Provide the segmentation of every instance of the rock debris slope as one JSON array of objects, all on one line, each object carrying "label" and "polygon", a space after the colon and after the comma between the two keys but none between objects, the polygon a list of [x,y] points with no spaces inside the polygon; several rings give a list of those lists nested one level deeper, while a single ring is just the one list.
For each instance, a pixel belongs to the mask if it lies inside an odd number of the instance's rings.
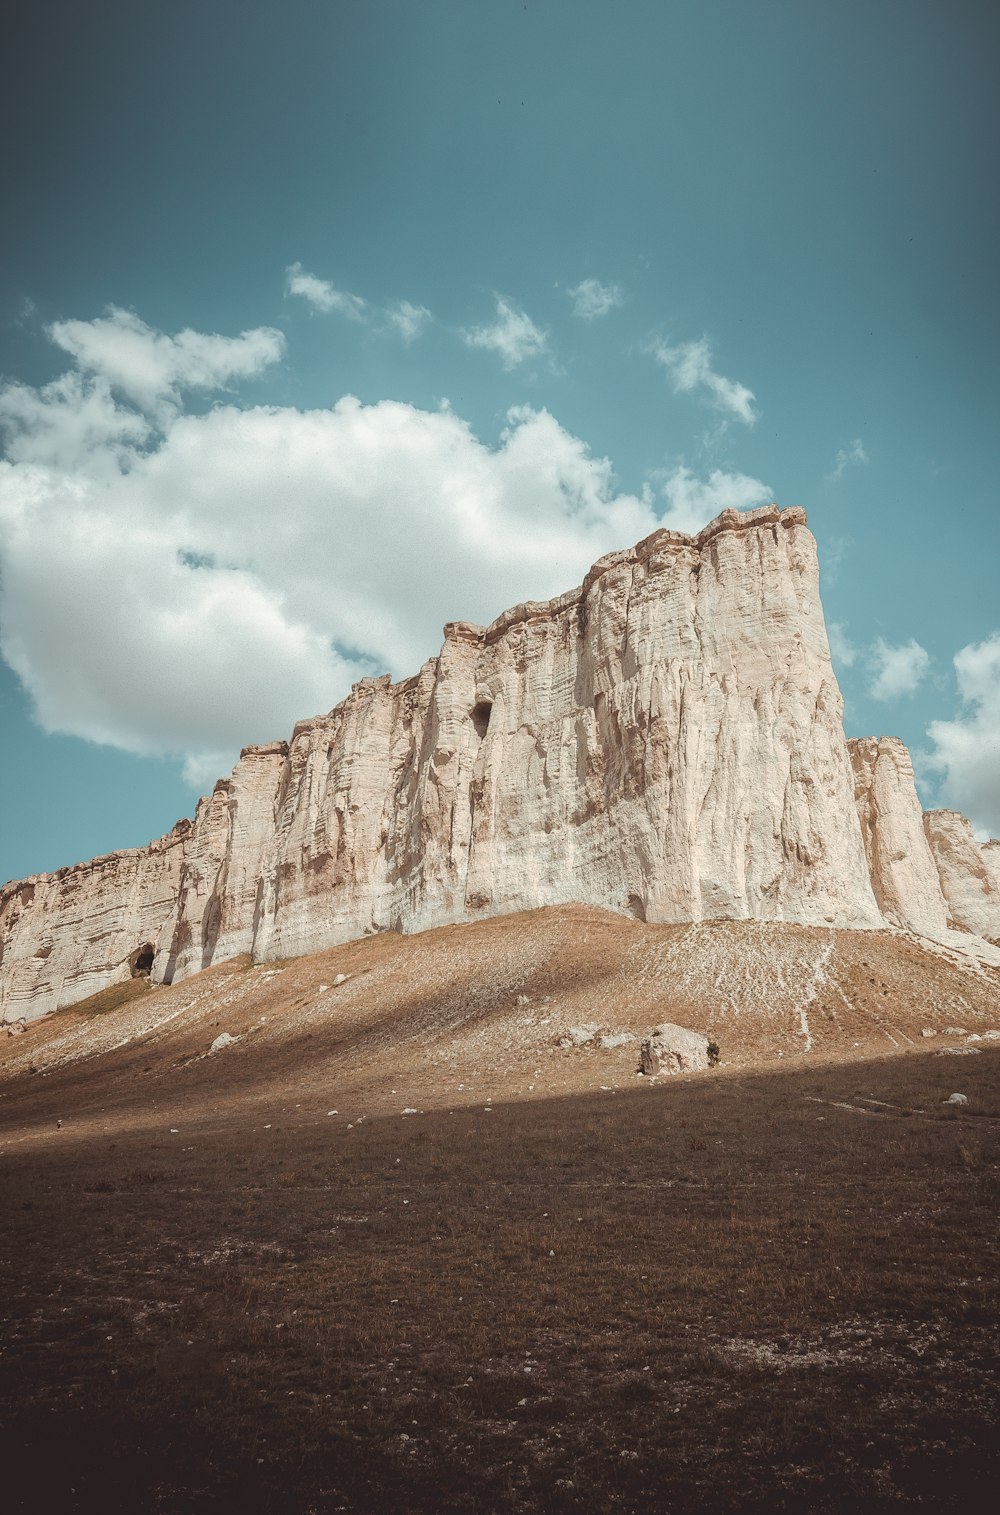
[{"label": "rock debris slope", "polygon": [[888,742],[848,749],[820,603],[816,549],[802,510],[770,507],[742,514],[727,510],[694,538],[664,530],[595,564],[580,588],[546,603],[517,605],[486,628],[449,622],[441,654],[404,683],[366,678],[329,714],[298,724],[289,742],[246,749],[235,769],[170,836],[143,849],[7,886],[0,897],[0,1011],[8,1021],[68,1005],[149,965],[153,982],[172,982],[241,952],[259,961],[296,956],[386,929],[408,931],[569,901],[597,905],[653,922],[748,919],[859,927],[899,925],[935,936],[973,916],[954,905],[973,854],[958,857],[947,889],[935,882],[941,850],[926,841],[905,749]]}]

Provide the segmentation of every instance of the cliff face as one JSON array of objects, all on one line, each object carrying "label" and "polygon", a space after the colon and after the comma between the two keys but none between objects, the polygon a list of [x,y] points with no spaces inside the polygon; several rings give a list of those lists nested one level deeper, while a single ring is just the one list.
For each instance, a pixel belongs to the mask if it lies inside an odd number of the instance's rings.
[{"label": "cliff face", "polygon": [[548,904],[578,901],[661,922],[724,918],[877,927],[888,916],[933,934],[945,919],[906,756],[899,744],[849,756],[820,604],[815,544],[801,511],[769,508],[741,515],[728,510],[695,538],[665,531],[595,564],[581,588],[547,603],[519,605],[486,628],[450,622],[441,653],[408,681],[364,680],[330,714],[297,725],[290,742],[245,750],[235,770],[170,837],[147,848],[8,887],[0,898],[0,1007],[8,1020],[57,1008],[131,973],[138,948],[153,947],[152,980],[169,982],[243,951],[260,960],[298,955],[387,928],[405,931]]},{"label": "cliff face", "polygon": [[977,843],[970,823],[963,815],[951,810],[927,811],[924,821],[928,842],[935,859],[951,923],[958,928],[1000,944],[1000,843],[992,841],[984,845]]},{"label": "cliff face", "polygon": [[137,973],[149,973],[162,946],[169,917],[178,893],[185,850],[193,835],[192,823],[183,820],[165,837],[142,848],[116,853],[70,868],[8,884],[0,892],[0,1021],[26,1020],[76,1002]]},{"label": "cliff face", "polygon": [[664,531],[595,565],[581,589],[546,604],[519,605],[486,629],[451,622],[441,654],[404,684],[365,679],[331,715],[299,725],[288,748],[250,749],[230,781],[228,838],[210,902],[196,889],[184,890],[177,909],[174,977],[220,955],[252,947],[256,958],[292,956],[384,928],[413,929],[569,900],[595,904],[657,921],[728,917],[871,925],[880,922],[853,808],[852,783],[818,595],[815,547],[800,510],[723,516],[695,540]]},{"label": "cliff face", "polygon": [[890,924],[941,940],[948,929],[949,914],[936,865],[925,831],[923,813],[916,792],[912,763],[906,747],[895,737],[851,739],[847,743],[854,771],[856,801],[874,893],[883,914]]}]

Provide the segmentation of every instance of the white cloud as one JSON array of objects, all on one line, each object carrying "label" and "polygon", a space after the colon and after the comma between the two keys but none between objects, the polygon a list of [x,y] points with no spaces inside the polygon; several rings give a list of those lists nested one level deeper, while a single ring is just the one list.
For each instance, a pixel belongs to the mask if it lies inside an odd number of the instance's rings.
[{"label": "white cloud", "polygon": [[980,828],[1000,837],[1000,631],[981,642],[961,648],[954,661],[964,712],[952,721],[933,721],[927,730],[934,746],[927,765],[943,774],[940,797],[948,804],[962,811]]},{"label": "white cloud", "polygon": [[856,661],[858,654],[858,650],[848,637],[845,624],[840,622],[831,622],[828,626],[828,638],[831,651],[834,661],[844,667],[852,667]]},{"label": "white cloud", "polygon": [[874,699],[890,701],[915,692],[929,669],[931,659],[925,649],[913,639],[895,646],[878,637],[869,652],[868,663],[871,676],[869,692]]},{"label": "white cloud", "polygon": [[619,285],[603,285],[597,279],[589,278],[567,292],[574,302],[574,314],[581,319],[591,320],[602,316],[624,303],[624,292]]},{"label": "white cloud", "polygon": [[496,296],[496,321],[491,325],[462,330],[462,337],[468,346],[495,351],[501,358],[504,368],[510,370],[528,359],[545,355],[548,351],[547,333],[537,327],[526,313],[518,309],[501,297]]},{"label": "white cloud", "polygon": [[857,438],[852,441],[848,447],[839,449],[837,453],[833,470],[826,476],[829,481],[834,482],[840,479],[847,467],[854,465],[865,465],[870,461],[861,439]]},{"label": "white cloud", "polygon": [[302,297],[316,309],[325,314],[338,313],[356,321],[366,320],[367,305],[364,299],[354,294],[336,289],[332,284],[306,271],[299,261],[286,268],[286,293]]},{"label": "white cloud", "polygon": [[[201,415],[162,411],[152,419],[114,399],[106,378],[71,373],[40,390],[17,384],[0,388],[0,420],[9,438],[6,461],[0,462],[0,650],[29,690],[42,726],[141,753],[183,756],[190,776],[202,781],[226,769],[242,744],[286,734],[298,718],[331,707],[360,675],[384,670],[403,677],[438,650],[445,618],[488,621],[511,603],[554,595],[576,584],[596,557],[648,535],[659,523],[653,495],[619,492],[610,467],[545,411],[513,410],[497,446],[486,445],[458,416],[389,401],[367,406],[347,397],[329,411],[221,405]],[[700,486],[687,473],[665,489],[668,525],[693,512],[707,515],[731,499],[723,474]]]},{"label": "white cloud", "polygon": [[768,485],[750,476],[713,470],[706,480],[699,480],[687,466],[680,465],[662,481],[662,493],[668,507],[660,524],[671,529],[691,534],[698,531],[724,509],[745,509],[771,502],[773,495]]},{"label": "white cloud", "polygon": [[753,425],[757,418],[754,408],[755,395],[747,386],[717,374],[711,366],[711,348],[707,337],[673,348],[661,342],[654,342],[649,349],[653,357],[669,372],[675,392],[686,393],[701,389],[706,390],[714,406],[723,413],[749,425]]},{"label": "white cloud", "polygon": [[276,329],[264,327],[243,332],[237,339],[185,330],[172,337],[153,329],[129,311],[110,306],[106,316],[89,321],[71,320],[54,323],[47,331],[53,341],[74,359],[81,374],[93,376],[146,411],[153,411],[163,402],[178,405],[182,391],[193,389],[218,389],[236,380],[254,377],[284,354],[284,337]]},{"label": "white cloud", "polygon": [[387,307],[386,312],[389,321],[401,336],[405,343],[409,344],[422,334],[432,318],[430,310],[422,305],[417,305],[405,300],[401,300]]}]

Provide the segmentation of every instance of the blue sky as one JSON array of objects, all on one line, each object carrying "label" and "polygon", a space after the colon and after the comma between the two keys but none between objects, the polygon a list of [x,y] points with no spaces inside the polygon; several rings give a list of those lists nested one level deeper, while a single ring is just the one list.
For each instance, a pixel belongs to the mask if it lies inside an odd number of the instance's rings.
[{"label": "blue sky", "polygon": [[849,734],[899,733],[917,757],[925,802],[962,807],[983,831],[1000,832],[1000,612],[995,438],[998,394],[996,11],[982,4],[864,3],[444,3],[99,3],[18,8],[1,111],[8,150],[0,286],[0,676],[1,878],[49,869],[163,833],[232,762],[242,743],[286,735],[294,719],[330,707],[362,672],[408,673],[436,652],[445,618],[487,619],[511,602],[572,587],[594,556],[664,523],[694,530],[726,504],[804,504],[818,540]]}]

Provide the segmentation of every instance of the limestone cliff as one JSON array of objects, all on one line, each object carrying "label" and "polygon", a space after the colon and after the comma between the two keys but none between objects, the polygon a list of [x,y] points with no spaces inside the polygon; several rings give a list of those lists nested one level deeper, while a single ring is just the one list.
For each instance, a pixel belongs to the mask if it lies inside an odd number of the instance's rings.
[{"label": "limestone cliff", "polygon": [[[150,847],[6,888],[0,898],[0,1010],[5,1018],[43,1013],[127,975],[152,952],[151,978],[169,982],[243,951],[260,960],[301,954],[387,928],[405,931],[560,902],[586,902],[654,921],[744,918],[868,927],[917,920],[930,935],[944,919],[926,857],[917,845],[920,820],[904,749],[874,756],[853,773],[819,599],[816,549],[802,510],[769,508],[741,514],[728,510],[695,538],[664,530],[595,564],[580,588],[547,603],[518,605],[486,628],[450,622],[440,655],[403,683],[365,679],[329,714],[298,724],[289,742],[246,749],[234,771],[169,838]],[[855,785],[877,803],[867,824],[855,804]]]},{"label": "limestone cliff", "polygon": [[195,831],[190,821],[184,820],[165,837],[140,848],[114,853],[80,865],[8,884],[0,892],[0,1021],[29,1019],[77,1002],[136,973],[150,974],[178,894],[185,850]]},{"label": "limestone cliff", "polygon": [[855,774],[856,801],[873,888],[882,913],[890,924],[941,940],[947,931],[949,914],[935,862],[925,831],[923,814],[916,791],[912,763],[906,747],[895,737],[849,739],[848,746]]},{"label": "limestone cliff", "polygon": [[936,810],[925,813],[924,823],[929,844],[937,866],[952,926],[1000,944],[1000,869],[997,864],[1000,845],[995,840],[982,845],[976,841],[971,824],[963,815],[951,810]]}]

